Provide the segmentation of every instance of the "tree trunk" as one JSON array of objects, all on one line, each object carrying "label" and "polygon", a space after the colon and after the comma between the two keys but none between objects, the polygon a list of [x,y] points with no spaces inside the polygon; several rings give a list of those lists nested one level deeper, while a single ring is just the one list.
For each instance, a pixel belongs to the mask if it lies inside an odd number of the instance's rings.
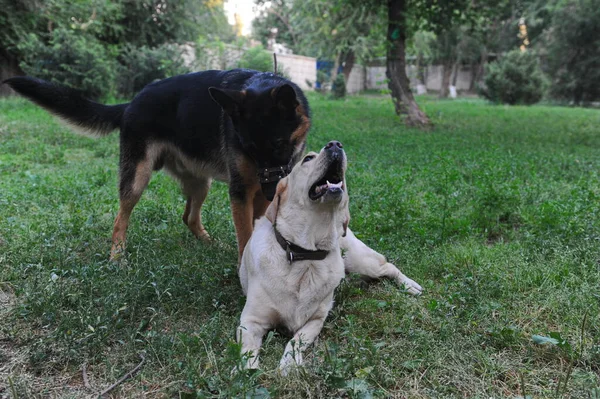
[{"label": "tree trunk", "polygon": [[391,94],[397,115],[406,115],[405,122],[407,126],[426,127],[431,126],[431,122],[424,112],[421,111],[416,102],[410,89],[410,82],[406,73],[405,45],[406,35],[406,22],[405,18],[406,4],[406,0],[388,0],[387,62],[386,75],[388,79],[388,86],[391,91]]},{"label": "tree trunk", "polygon": [[348,83],[351,71],[352,71],[355,61],[355,55],[353,51],[349,51],[349,52],[345,54],[345,58],[343,68],[343,73],[345,78],[346,84]]},{"label": "tree trunk", "polygon": [[417,74],[417,79],[421,85],[426,86],[426,78],[425,73],[427,66],[428,65],[424,65],[423,58],[420,54],[419,56],[418,54],[416,62]]},{"label": "tree trunk", "polygon": [[475,86],[477,77],[477,71],[478,67],[477,63],[473,61],[470,65],[470,82],[468,92],[472,94],[475,90]]},{"label": "tree trunk", "polygon": [[452,68],[453,64],[451,60],[445,60],[443,64],[442,71],[442,78],[439,96],[440,99],[447,98],[449,94],[449,88],[452,72]]},{"label": "tree trunk", "polygon": [[3,48],[0,48],[0,91],[0,96],[5,96],[10,95],[16,93],[7,85],[1,84],[3,80],[16,76],[25,75],[25,74],[19,66],[19,63],[16,57]]},{"label": "tree trunk", "polygon": [[339,66],[341,61],[341,53],[338,53],[334,62],[334,65],[331,72],[330,77],[331,86],[330,90],[332,88],[336,78],[337,78]]},{"label": "tree trunk", "polygon": [[483,76],[484,72],[484,67],[487,61],[487,51],[482,51],[480,60],[479,64],[473,64],[477,67],[472,70],[473,75],[470,91],[474,91],[478,88],[476,86],[478,82],[480,82]]},{"label": "tree trunk", "polygon": [[459,71],[460,66],[458,61],[454,63],[453,69],[452,82],[452,86],[456,87]]}]

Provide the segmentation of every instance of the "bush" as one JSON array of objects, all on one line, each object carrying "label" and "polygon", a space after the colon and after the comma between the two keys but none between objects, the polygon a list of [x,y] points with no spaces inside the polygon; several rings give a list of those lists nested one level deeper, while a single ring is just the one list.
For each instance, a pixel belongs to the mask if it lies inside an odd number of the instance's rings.
[{"label": "bush", "polygon": [[140,47],[126,46],[119,56],[121,66],[118,81],[118,95],[124,97],[131,97],[141,90],[146,85],[156,80],[189,72],[190,70],[184,65],[184,61],[182,57],[182,50],[176,45],[165,44],[154,48],[150,48],[145,46]]},{"label": "bush", "polygon": [[530,51],[526,52],[522,52],[519,50],[515,50],[508,53],[501,59],[488,65],[484,80],[485,88],[480,88],[480,94],[492,102],[511,104],[533,104],[538,102],[542,99],[546,85],[546,80],[540,67],[536,55]]},{"label": "bush", "polygon": [[17,46],[22,58],[20,65],[23,70],[29,75],[55,83],[78,89],[86,96],[93,99],[104,97],[112,93],[117,65],[116,61],[99,41],[78,31],[63,29],[55,29],[50,35],[49,41],[47,45],[34,34],[30,34]]},{"label": "bush", "polygon": [[267,51],[261,46],[257,46],[251,48],[244,52],[242,56],[238,62],[238,67],[241,68],[251,69],[263,72],[273,72],[273,58],[271,53]]},{"label": "bush", "polygon": [[343,74],[339,73],[333,83],[332,92],[332,96],[337,99],[345,97],[346,93],[346,86],[345,79]]}]

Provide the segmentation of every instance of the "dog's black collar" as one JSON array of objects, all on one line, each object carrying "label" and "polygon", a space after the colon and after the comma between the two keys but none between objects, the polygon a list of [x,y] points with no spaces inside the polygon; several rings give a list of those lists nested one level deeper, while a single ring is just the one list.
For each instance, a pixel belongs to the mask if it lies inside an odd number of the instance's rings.
[{"label": "dog's black collar", "polygon": [[284,238],[281,234],[277,229],[275,225],[273,225],[275,236],[278,242],[281,246],[286,252],[287,261],[291,264],[295,261],[306,260],[322,260],[326,258],[329,252],[325,250],[308,250],[293,244]]},{"label": "dog's black collar", "polygon": [[288,175],[291,171],[292,167],[291,162],[286,165],[282,165],[268,168],[260,168],[258,172],[258,176],[261,184],[264,184],[273,182],[277,182]]},{"label": "dog's black collar", "polygon": [[286,165],[282,165],[273,167],[265,168],[259,168],[257,174],[261,186],[261,190],[267,200],[272,201],[276,191],[276,187],[279,181],[290,173],[292,168],[292,164],[293,160],[289,160],[291,161]]}]

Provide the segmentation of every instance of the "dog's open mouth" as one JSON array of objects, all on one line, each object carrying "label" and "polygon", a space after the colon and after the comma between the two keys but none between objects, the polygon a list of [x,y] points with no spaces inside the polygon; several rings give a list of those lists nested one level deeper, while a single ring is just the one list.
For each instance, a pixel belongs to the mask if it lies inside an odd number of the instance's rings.
[{"label": "dog's open mouth", "polygon": [[331,163],[322,178],[321,178],[312,185],[309,191],[309,198],[314,201],[320,198],[326,194],[339,195],[344,191],[342,162],[338,160],[332,162]]}]

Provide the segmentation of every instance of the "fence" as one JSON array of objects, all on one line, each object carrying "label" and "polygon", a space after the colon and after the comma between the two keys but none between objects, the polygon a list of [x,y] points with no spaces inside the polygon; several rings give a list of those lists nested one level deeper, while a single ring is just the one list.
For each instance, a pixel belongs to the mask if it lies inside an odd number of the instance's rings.
[{"label": "fence", "polygon": [[[387,89],[386,66],[369,66],[355,65],[350,75],[349,81],[347,83],[347,89],[349,93],[355,93],[367,89]],[[441,65],[432,65],[427,67],[424,72],[425,78],[425,85],[428,90],[439,91],[441,87],[443,69]],[[474,72],[469,65],[463,65],[458,68],[456,80],[456,88],[460,91],[466,91],[471,89]],[[417,76],[417,68],[413,65],[408,65],[405,70],[410,79],[412,87],[416,87],[418,83]]]},{"label": "fence", "polygon": [[[203,48],[197,59],[193,51],[185,51],[187,65],[193,66],[201,70],[212,69],[231,69],[237,67],[239,60],[247,49],[230,45],[221,45],[223,46]],[[296,83],[302,90],[310,90],[316,82],[317,75],[316,58],[292,54],[277,54],[278,69],[286,74],[292,82]]]}]

